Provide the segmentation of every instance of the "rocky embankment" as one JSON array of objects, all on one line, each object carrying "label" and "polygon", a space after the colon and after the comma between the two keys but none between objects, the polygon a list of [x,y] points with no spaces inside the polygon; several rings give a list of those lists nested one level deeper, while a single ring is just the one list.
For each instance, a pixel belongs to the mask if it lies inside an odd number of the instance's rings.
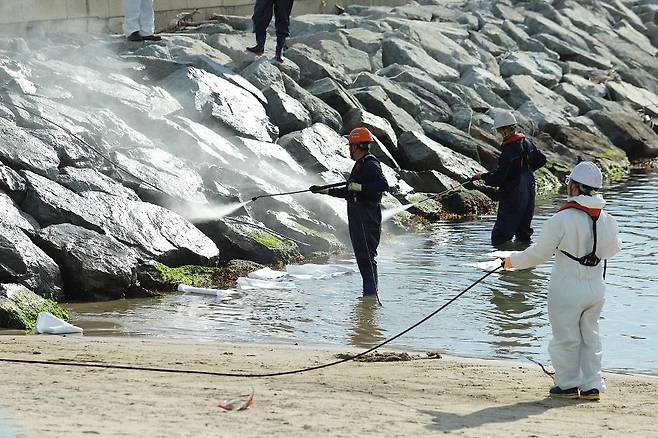
[{"label": "rocky embankment", "polygon": [[[158,286],[157,266],[221,266],[233,259],[244,259],[263,264],[283,263],[344,248],[347,233],[344,202],[313,194],[265,198],[237,207],[257,195],[303,189],[309,185],[344,180],[352,165],[342,136],[358,125],[369,127],[378,138],[374,153],[380,158],[392,188],[383,205],[390,208],[455,186],[474,173],[495,166],[498,150],[488,111],[498,108],[515,110],[520,124],[549,157],[549,165],[537,174],[541,188],[550,190],[579,157],[597,162],[612,176],[627,172],[630,161],[658,157],[658,137],[650,120],[658,114],[657,5],[652,1],[517,1],[427,0],[398,7],[349,6],[342,15],[311,15],[294,18],[284,64],[243,51],[253,43],[250,18],[226,16],[164,36],[161,42],[129,43],[120,37],[32,34],[0,37],[0,283],[19,283],[50,299],[97,300],[144,294]],[[485,187],[472,186],[438,202],[426,202],[411,212],[430,220],[452,214],[476,214],[493,208],[493,192]],[[388,225],[394,229],[414,220],[406,215]],[[221,269],[205,278],[224,278]],[[266,49],[273,54],[272,37]]]}]

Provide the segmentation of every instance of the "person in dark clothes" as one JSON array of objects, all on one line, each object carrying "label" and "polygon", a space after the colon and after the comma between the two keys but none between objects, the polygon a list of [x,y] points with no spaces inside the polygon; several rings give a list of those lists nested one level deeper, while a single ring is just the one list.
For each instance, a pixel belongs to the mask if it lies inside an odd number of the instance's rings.
[{"label": "person in dark clothes", "polygon": [[294,0],[256,0],[254,11],[252,18],[254,31],[256,39],[256,45],[252,47],[248,47],[247,50],[260,56],[264,53],[267,29],[274,14],[277,40],[276,46],[275,59],[279,62],[283,62],[283,52],[285,45],[285,41],[289,34],[289,20]]},{"label": "person in dark clothes", "polygon": [[494,114],[494,127],[503,139],[497,168],[489,172],[473,175],[471,180],[483,180],[487,185],[499,187],[498,196],[499,203],[496,221],[491,236],[492,245],[498,247],[514,238],[519,242],[530,243],[533,232],[531,224],[534,213],[535,195],[535,182],[533,171],[543,166],[547,159],[524,134],[516,130],[516,119],[510,111],[501,111]]},{"label": "person in dark clothes", "polygon": [[347,205],[349,232],[357,264],[363,280],[363,295],[378,295],[378,280],[376,256],[381,234],[382,219],[380,202],[383,193],[389,190],[388,183],[383,175],[380,163],[369,151],[370,143],[374,141],[374,137],[367,128],[359,127],[351,131],[348,139],[351,158],[356,161],[349,178],[348,183],[345,187],[329,189],[321,189],[315,185],[309,189],[314,193],[324,193],[332,196],[347,199]]}]

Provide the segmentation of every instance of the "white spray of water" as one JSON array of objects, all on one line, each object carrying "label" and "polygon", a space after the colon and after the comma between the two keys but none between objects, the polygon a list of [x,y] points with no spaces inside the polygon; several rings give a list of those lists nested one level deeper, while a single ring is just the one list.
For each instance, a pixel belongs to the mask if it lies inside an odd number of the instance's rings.
[{"label": "white spray of water", "polygon": [[185,217],[192,222],[203,222],[221,218],[237,211],[252,201],[248,201],[239,203],[233,203],[225,205],[202,205],[191,208],[185,213]]},{"label": "white spray of water", "polygon": [[394,208],[388,209],[382,212],[382,221],[386,221],[389,220],[398,214],[403,212],[416,205],[416,203],[412,203],[410,204],[402,205]]}]

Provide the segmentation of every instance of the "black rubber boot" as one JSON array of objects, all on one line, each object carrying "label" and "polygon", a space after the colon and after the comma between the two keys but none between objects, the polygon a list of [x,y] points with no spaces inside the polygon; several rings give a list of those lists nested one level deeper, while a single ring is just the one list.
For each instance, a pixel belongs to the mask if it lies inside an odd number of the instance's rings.
[{"label": "black rubber boot", "polygon": [[283,53],[285,46],[285,42],[286,38],[285,36],[277,35],[277,40],[275,56],[276,61],[280,62],[284,62],[283,57]]},{"label": "black rubber boot", "polygon": [[266,36],[265,34],[256,34],[256,45],[252,47],[247,47],[247,51],[249,51],[259,56],[263,55],[265,46]]}]

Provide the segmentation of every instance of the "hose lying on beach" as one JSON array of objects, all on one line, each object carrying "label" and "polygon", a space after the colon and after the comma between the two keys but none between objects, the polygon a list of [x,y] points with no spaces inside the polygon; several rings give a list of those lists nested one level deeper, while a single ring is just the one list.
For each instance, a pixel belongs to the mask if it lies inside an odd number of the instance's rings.
[{"label": "hose lying on beach", "polygon": [[304,368],[285,371],[266,373],[231,373],[208,371],[134,366],[130,365],[100,364],[77,362],[0,358],[0,362],[28,364],[43,365],[57,365],[61,366],[116,369],[169,373],[190,374],[207,375],[224,377],[247,378],[256,378],[273,377],[296,374],[322,369],[341,364],[361,357],[378,349],[409,332],[422,324],[444,309],[486,278],[503,267],[501,265],[489,271],[481,277],[440,307],[422,319],[406,329],[392,337],[358,354],[338,360],[315,366]]}]

